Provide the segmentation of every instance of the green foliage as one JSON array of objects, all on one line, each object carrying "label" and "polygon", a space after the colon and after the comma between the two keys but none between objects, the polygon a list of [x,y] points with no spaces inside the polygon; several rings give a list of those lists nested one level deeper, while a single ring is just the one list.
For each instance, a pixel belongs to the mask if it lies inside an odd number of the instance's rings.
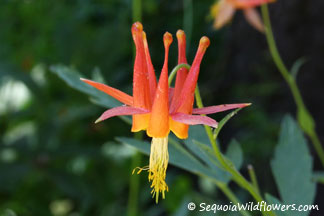
[{"label": "green foliage", "polygon": [[[65,0],[59,1],[37,0],[3,0],[0,9],[0,184],[0,215],[9,216],[31,215],[36,216],[51,215],[55,216],[126,215],[131,171],[131,158],[137,150],[149,154],[150,143],[133,139],[130,130],[131,117],[112,118],[107,122],[93,124],[95,120],[105,109],[121,105],[118,101],[80,81],[79,77],[88,78],[111,85],[126,92],[131,92],[133,56],[133,43],[130,31],[132,12],[132,3],[140,1],[116,0]],[[163,1],[150,0],[142,2],[141,15],[147,36],[157,77],[163,64],[163,50],[162,35],[167,30],[174,34],[180,27],[187,32],[188,63],[192,62],[200,37],[206,34],[212,41],[201,66],[199,83],[205,104],[214,104],[252,101],[254,105],[245,110],[239,118],[235,118],[227,126],[223,127],[240,109],[232,111],[228,115],[218,114],[211,117],[220,120],[214,135],[227,163],[246,174],[243,163],[252,163],[260,181],[261,191],[276,194],[273,181],[267,168],[269,155],[272,155],[274,143],[285,106],[276,106],[282,103],[282,89],[272,68],[262,60],[263,54],[254,59],[253,53],[244,51],[234,32],[228,27],[221,31],[214,31],[211,27],[211,22],[205,19],[213,1]],[[190,127],[189,138],[181,141],[171,134],[169,145],[171,166],[168,170],[167,180],[170,190],[158,206],[152,201],[146,175],[139,175],[139,193],[137,210],[140,216],[161,215],[198,215],[197,211],[188,212],[187,205],[190,201],[229,204],[229,198],[225,197],[220,184],[230,187],[242,203],[252,199],[245,191],[230,182],[232,177],[220,164],[202,126]],[[323,172],[312,173],[312,163],[299,130],[291,119],[285,120],[279,146],[285,153],[277,150],[273,164],[275,180],[278,185],[281,201],[267,193],[265,197],[268,203],[289,203],[295,199],[303,204],[312,204],[314,196],[315,184],[324,182]],[[297,120],[307,133],[313,133],[314,121],[306,109],[298,109]],[[11,105],[20,99],[12,90],[17,83],[29,94],[28,98],[16,108]],[[177,58],[176,37],[170,49],[170,68],[176,64]],[[303,58],[296,61],[290,72],[294,77],[304,62]],[[148,160],[145,156],[138,166],[147,165]],[[227,212],[218,212],[219,215],[238,215]],[[9,100],[2,100],[5,94],[9,95]],[[278,216],[289,215],[277,211]],[[259,48],[263,51],[264,43]],[[302,194],[307,188],[311,190]],[[211,211],[205,214],[214,215]],[[256,32],[257,37],[263,36]]]},{"label": "green foliage", "polygon": [[[316,185],[312,180],[312,176],[313,162],[307,146],[307,143],[300,129],[294,120],[289,116],[285,116],[282,122],[281,131],[279,141],[275,151],[274,159],[271,162],[272,171],[278,187],[281,198],[284,204],[294,204],[299,205],[312,204],[315,197]],[[308,215],[310,212],[294,212],[293,215]]]},{"label": "green foliage", "polygon": [[313,179],[314,181],[319,183],[324,184],[324,172],[322,171],[317,171],[319,172],[315,172],[313,175]]},{"label": "green foliage", "polygon": [[[270,194],[266,193],[265,196],[266,201],[267,199],[267,204],[272,205],[282,205],[282,202],[280,201],[275,197]],[[276,211],[276,215],[279,216],[287,216],[286,212],[284,211]]]},{"label": "green foliage", "polygon": [[96,89],[91,86],[86,84],[80,80],[80,78],[84,78],[79,72],[74,69],[73,68],[62,65],[54,65],[50,68],[52,72],[56,74],[63,80],[71,87],[88,95],[95,101],[99,104],[105,106],[106,108],[110,108],[121,105],[120,103],[106,94]]},{"label": "green foliage", "polygon": [[307,59],[304,57],[303,57],[297,60],[296,61],[291,68],[290,72],[291,74],[294,78],[295,80],[301,67],[306,63]]}]

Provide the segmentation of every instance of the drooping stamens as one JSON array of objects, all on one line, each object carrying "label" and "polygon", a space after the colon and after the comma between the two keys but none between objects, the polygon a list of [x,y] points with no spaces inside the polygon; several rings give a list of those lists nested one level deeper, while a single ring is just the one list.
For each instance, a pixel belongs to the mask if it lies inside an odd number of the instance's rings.
[{"label": "drooping stamens", "polygon": [[134,174],[137,169],[139,170],[136,172],[136,174],[140,174],[143,170],[147,171],[146,170],[148,171],[149,170],[149,166],[145,166],[143,167],[135,167],[132,172],[132,176]]},{"label": "drooping stamens", "polygon": [[159,195],[161,192],[163,200],[165,197],[165,191],[168,191],[168,187],[165,181],[166,176],[166,172],[168,164],[169,157],[168,150],[168,137],[160,138],[156,138],[152,137],[151,148],[150,156],[149,169],[149,175],[148,177],[149,181],[153,181],[151,186],[152,190],[152,196],[156,198],[156,203],[158,203]]},{"label": "drooping stamens", "polygon": [[168,91],[168,58],[169,48],[172,42],[172,35],[167,32],[164,35],[163,39],[165,50],[165,58],[164,63],[160,77],[155,96],[152,108],[150,120],[149,125],[147,131],[148,136],[158,138],[166,137],[170,131],[169,124],[169,107],[168,96],[169,98]]}]

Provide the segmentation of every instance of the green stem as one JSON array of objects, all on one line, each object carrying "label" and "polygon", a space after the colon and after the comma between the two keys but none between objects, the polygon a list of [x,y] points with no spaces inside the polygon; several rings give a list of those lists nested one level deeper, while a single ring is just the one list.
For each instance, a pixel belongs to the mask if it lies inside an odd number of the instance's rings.
[{"label": "green stem", "polygon": [[[229,160],[225,160],[218,146],[216,141],[213,137],[212,129],[208,126],[204,125],[205,129],[213,149],[216,157],[227,171],[232,174],[233,180],[239,185],[250,193],[257,202],[259,202],[263,201],[263,199],[260,195],[257,189],[249,182],[236,170],[234,166]],[[190,70],[190,65],[186,64],[178,64],[172,71],[169,77],[169,85],[171,84],[174,77],[177,72],[180,68],[184,67]],[[197,84],[195,91],[195,95],[196,101],[198,108],[203,108],[203,105],[202,100],[200,94],[198,85]],[[231,199],[233,199],[233,193],[230,193],[228,188],[221,186],[221,190]],[[263,215],[269,215],[274,216],[274,212],[262,212]]]},{"label": "green stem", "polygon": [[[140,176],[138,175],[131,175],[130,178],[130,184],[128,202],[127,215],[130,216],[137,216],[138,214],[138,200],[140,181]],[[138,167],[141,162],[142,155],[140,152],[136,152],[136,154],[132,157],[131,168]]]},{"label": "green stem", "polygon": [[[216,157],[224,168],[230,173],[232,174],[232,177],[235,182],[250,193],[257,202],[259,202],[263,201],[263,199],[258,192],[256,188],[241,175],[229,161],[224,158],[218,146],[216,141],[213,137],[212,129],[208,126],[204,125],[205,129],[213,149]],[[198,86],[197,84],[195,91],[195,95],[196,101],[198,108],[203,108],[203,105]],[[262,212],[263,215],[271,215],[273,216],[275,214],[272,212]]]},{"label": "green stem", "polygon": [[324,167],[324,151],[317,134],[315,130],[315,122],[313,118],[308,111],[305,105],[297,85],[295,79],[289,72],[287,68],[283,62],[277,48],[272,29],[267,4],[263,4],[261,7],[262,15],[265,27],[265,32],[270,52],[272,56],[273,60],[279,71],[282,75],[284,79],[287,83],[291,91],[297,107],[297,116],[299,124],[304,132],[309,136],[315,149],[322,164]]},{"label": "green stem", "polygon": [[[242,204],[238,198],[236,196],[231,190],[228,186],[228,185],[222,182],[218,181],[214,179],[209,176],[205,175],[201,173],[198,173],[198,175],[204,178],[206,178],[213,182],[224,194],[226,197],[236,205],[239,203]],[[248,212],[244,210],[241,210],[240,213],[245,216],[249,216],[252,215]]]},{"label": "green stem", "polygon": [[132,0],[132,18],[133,22],[141,21],[142,19],[142,4],[141,0]]},{"label": "green stem", "polygon": [[[226,184],[222,184],[217,182],[216,184],[218,187],[229,199],[231,201],[235,204],[236,204],[236,205],[240,203],[240,202],[233,192],[230,189]],[[249,216],[252,215],[248,212],[244,210],[241,210],[240,213],[244,216]]]},{"label": "green stem", "polygon": [[252,165],[248,165],[248,172],[252,183],[254,187],[257,191],[260,195],[260,192],[256,176],[254,169]]},{"label": "green stem", "polygon": [[186,64],[179,64],[175,67],[174,67],[169,76],[169,77],[168,81],[169,85],[170,86],[178,70],[182,68],[186,68],[186,69],[190,70],[190,65]]},{"label": "green stem", "polygon": [[[138,199],[139,195],[140,177],[139,175],[131,175],[130,178],[130,185],[128,198],[127,215],[128,216],[137,216],[138,214]],[[132,3],[132,18],[133,22],[141,21],[142,17],[142,4],[141,0],[133,0]],[[136,152],[136,153],[132,158],[131,166],[132,168],[137,167],[140,165],[142,159],[142,155],[140,152]],[[134,134],[134,138],[137,139],[141,140],[143,137],[143,132],[139,132]],[[134,46],[133,53],[135,59],[135,48]]]}]

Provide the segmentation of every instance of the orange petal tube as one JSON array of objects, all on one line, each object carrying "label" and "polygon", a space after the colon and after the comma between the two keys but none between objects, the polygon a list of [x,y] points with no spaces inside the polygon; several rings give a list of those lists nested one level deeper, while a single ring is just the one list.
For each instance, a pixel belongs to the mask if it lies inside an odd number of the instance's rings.
[{"label": "orange petal tube", "polygon": [[205,36],[201,38],[197,52],[188,75],[185,82],[180,96],[178,108],[176,108],[176,112],[181,112],[190,110],[193,107],[194,93],[196,86],[200,69],[200,66],[201,62],[206,50],[210,44],[210,41],[208,37]]},{"label": "orange petal tube", "polygon": [[[181,68],[177,73],[175,84],[175,87],[174,94],[170,108],[170,113],[172,113],[175,111],[175,107],[178,106],[179,100],[180,95],[185,81],[188,74],[188,70],[185,68]],[[186,54],[186,36],[184,31],[182,30],[178,30],[176,36],[177,36],[178,44],[178,64],[187,63]],[[185,124],[175,121],[171,118],[170,119],[170,129],[175,133],[177,137],[183,139],[187,138],[188,134],[189,125]],[[192,108],[191,110],[187,110],[186,114],[191,114]]]},{"label": "orange petal tube", "polygon": [[[137,22],[132,25],[132,34],[133,38],[136,48],[136,54],[134,66],[133,79],[133,107],[138,108],[143,108],[149,110],[151,109],[151,102],[148,76],[147,65],[144,47],[143,38],[143,27],[141,23]],[[136,132],[141,130],[145,130],[148,126],[150,114],[140,114],[138,115],[133,115],[133,119],[132,132]]]},{"label": "orange petal tube", "polygon": [[151,101],[155,100],[154,99],[157,83],[155,75],[154,68],[152,63],[148,46],[146,35],[146,34],[143,30],[143,40],[145,53],[147,66],[148,76],[149,81],[149,85],[150,91]]},{"label": "orange petal tube", "polygon": [[147,131],[148,136],[156,138],[162,138],[168,136],[170,130],[169,127],[169,113],[168,90],[168,58],[169,48],[173,40],[171,33],[165,32],[163,39],[165,50],[165,58],[164,63],[157,88],[156,93],[153,104],[149,124]]},{"label": "orange petal tube", "polygon": [[[174,96],[173,94],[172,102],[170,108],[170,110],[171,114],[174,110],[175,112],[174,107],[177,106],[178,100],[179,102],[179,97],[182,90],[182,88],[188,73],[188,71],[186,68],[182,68],[178,70],[175,83]],[[182,64],[183,63],[187,64],[186,53],[186,36],[184,31],[182,30],[178,30],[176,34],[178,42],[178,64]]]},{"label": "orange petal tube", "polygon": [[[198,78],[200,67],[201,62],[206,50],[210,43],[209,39],[206,37],[202,37],[200,41],[198,49],[194,60],[191,68],[183,86],[179,99],[178,103],[175,108],[175,113],[177,112],[187,114],[191,114],[192,112],[194,100],[194,93],[196,86],[196,85]],[[186,125],[186,127],[179,123],[172,120],[170,126],[171,129],[178,138],[182,139],[186,139],[188,136],[188,125]]]}]

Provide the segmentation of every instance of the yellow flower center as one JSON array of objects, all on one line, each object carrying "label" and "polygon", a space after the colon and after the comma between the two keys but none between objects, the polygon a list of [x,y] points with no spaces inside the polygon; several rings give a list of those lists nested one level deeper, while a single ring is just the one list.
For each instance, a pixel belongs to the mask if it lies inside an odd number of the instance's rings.
[{"label": "yellow flower center", "polygon": [[162,197],[164,200],[165,196],[165,191],[168,191],[168,187],[165,181],[166,176],[166,172],[168,164],[169,157],[168,150],[168,135],[167,137],[161,138],[152,138],[151,147],[150,158],[149,167],[149,171],[148,169],[149,174],[148,179],[153,182],[152,183],[151,188],[153,188],[151,194],[152,192],[153,198],[155,195],[156,201],[157,204],[160,192],[162,193]]}]

